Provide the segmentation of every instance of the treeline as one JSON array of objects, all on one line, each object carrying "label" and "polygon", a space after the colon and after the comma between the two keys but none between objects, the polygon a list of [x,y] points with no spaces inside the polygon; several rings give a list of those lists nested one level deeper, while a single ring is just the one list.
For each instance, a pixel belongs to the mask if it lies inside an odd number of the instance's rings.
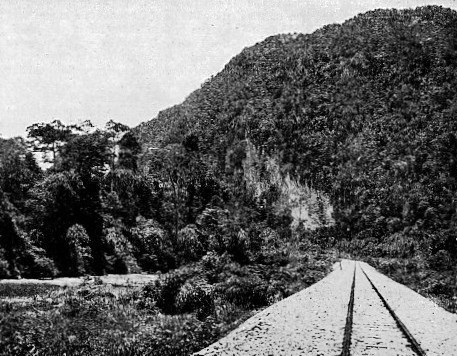
[{"label": "treeline", "polygon": [[[251,261],[270,230],[279,236],[290,234],[290,213],[275,205],[280,192],[270,173],[272,159],[279,163],[283,177],[289,175],[330,197],[336,225],[321,234],[324,239],[354,241],[368,255],[418,256],[445,261],[445,268],[450,268],[457,255],[457,185],[457,12],[437,6],[428,6],[410,10],[374,10],[340,24],[327,26],[309,35],[277,35],[244,50],[182,103],[160,113],[157,118],[128,132],[114,122],[105,130],[62,126],[56,122],[50,131],[43,123],[29,128],[30,139],[35,139],[35,151],[44,150],[52,168],[42,173],[20,140],[3,142],[5,149],[17,151],[15,163],[2,164],[3,175],[2,184],[4,229],[15,232],[14,238],[2,238],[2,260],[7,261],[10,276],[21,260],[34,261],[36,256],[46,256],[62,274],[76,274],[65,264],[73,258],[82,270],[97,273],[104,271],[164,270],[201,256],[207,251],[228,252],[241,261]],[[13,240],[33,246],[33,255],[19,257]],[[260,178],[262,189],[250,185],[246,177],[254,169]],[[249,145],[254,145],[258,156],[251,167],[246,166]]]},{"label": "treeline", "polygon": [[[153,146],[179,143],[191,135],[199,137],[200,150],[212,158],[221,173],[226,165],[226,158],[244,155],[247,140],[254,144],[263,157],[279,157],[284,175],[288,173],[331,197],[336,223],[328,238],[363,241],[360,245],[366,254],[411,256],[418,255],[445,260],[449,269],[457,256],[456,170],[457,152],[457,12],[437,6],[428,6],[410,10],[376,10],[360,15],[340,25],[329,25],[309,35],[277,35],[242,51],[217,75],[206,82],[182,104],[160,113],[159,117],[137,128],[141,139]],[[259,172],[267,172],[269,162],[265,158],[257,167]]]},{"label": "treeline", "polygon": [[[0,278],[25,277],[77,276],[87,274],[150,272],[165,271],[199,259],[208,252],[230,255],[236,261],[243,263],[259,260],[262,243],[276,234],[289,235],[290,218],[262,205],[265,195],[259,200],[241,183],[242,179],[227,181],[217,177],[211,163],[199,154],[197,137],[189,137],[181,144],[170,145],[149,150],[148,162],[139,167],[141,148],[135,135],[127,126],[110,121],[104,129],[94,129],[89,121],[79,125],[63,125],[59,120],[51,123],[39,123],[28,127],[28,138],[0,139]],[[42,170],[34,158],[41,153],[46,170]],[[277,219],[285,221],[279,225]]]}]

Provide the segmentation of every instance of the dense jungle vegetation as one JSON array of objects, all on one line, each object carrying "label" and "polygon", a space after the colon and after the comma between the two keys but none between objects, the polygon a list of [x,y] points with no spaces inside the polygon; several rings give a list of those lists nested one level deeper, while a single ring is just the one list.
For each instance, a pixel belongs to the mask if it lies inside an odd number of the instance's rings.
[{"label": "dense jungle vegetation", "polygon": [[314,234],[322,246],[334,246],[359,258],[367,258],[385,272],[425,294],[445,299],[444,307],[456,311],[457,212],[456,208],[457,148],[457,15],[455,11],[435,6],[406,10],[373,10],[340,24],[329,25],[311,34],[277,35],[244,50],[227,64],[223,71],[207,81],[181,104],[160,113],[159,117],[137,128],[142,141],[147,147],[166,146],[185,142],[191,138],[198,141],[198,151],[220,176],[228,175],[228,181],[243,167],[235,160],[244,157],[246,144],[253,144],[259,153],[257,171],[268,180],[265,157],[276,157],[283,172],[328,195],[333,206],[335,225],[317,230]]},{"label": "dense jungle vegetation", "polygon": [[[205,171],[190,148],[177,146],[156,150],[156,160],[151,160],[146,171],[137,166],[141,148],[134,134],[125,125],[109,122],[104,130],[92,128],[89,121],[80,126],[66,126],[56,121],[50,124],[39,123],[28,128],[29,142],[20,138],[0,140],[2,197],[1,224],[1,278],[76,276],[110,273],[159,273],[160,279],[147,285],[110,286],[88,277],[81,286],[66,288],[32,283],[26,279],[20,284],[0,283],[0,355],[26,355],[36,353],[43,355],[188,355],[215,341],[257,311],[312,284],[326,275],[336,255],[292,233],[290,213],[273,205],[277,192],[269,190],[259,202],[245,186],[218,180]],[[30,150],[43,151],[50,167],[45,171],[41,170]]]},{"label": "dense jungle vegetation", "polygon": [[[269,258],[266,254],[276,251],[278,242],[291,236],[291,218],[287,211],[274,210],[275,190],[266,192],[260,202],[244,185],[237,185],[242,177],[235,182],[221,180],[207,168],[207,162],[195,152],[197,143],[190,139],[182,145],[174,145],[158,149],[153,159],[139,167],[138,162],[141,149],[136,137],[127,127],[110,121],[105,129],[91,129],[91,123],[87,122],[81,126],[65,126],[58,120],[50,124],[40,123],[28,128],[29,141],[19,138],[0,140],[0,152],[2,156],[0,171],[2,213],[0,255],[0,277],[46,277],[112,273],[164,272],[200,259],[208,253],[228,254],[237,262],[244,264]],[[42,151],[50,166],[45,172],[40,169],[31,151]]]},{"label": "dense jungle vegetation", "polygon": [[[340,25],[329,25],[309,35],[277,35],[246,49],[227,64],[223,71],[206,82],[183,103],[163,112],[155,119],[142,125],[138,130],[142,142],[150,146],[195,143],[195,152],[213,165],[218,177],[225,176],[233,179],[247,140],[253,143],[262,156],[278,156],[283,171],[330,196],[336,222],[332,236],[341,240],[360,240],[367,254],[411,256],[419,254],[450,263],[457,253],[456,229],[457,121],[457,13],[434,5],[410,10],[374,10],[358,16]],[[260,159],[258,166],[260,173],[266,170]],[[227,159],[234,164],[227,169]]]},{"label": "dense jungle vegetation", "polygon": [[[455,310],[455,267],[457,253],[457,12],[431,5],[413,10],[374,10],[337,25],[329,25],[311,34],[277,35],[242,51],[218,74],[208,80],[181,104],[161,112],[156,118],[133,129],[111,121],[104,130],[91,128],[89,121],[79,126],[66,126],[58,122],[32,125],[28,130],[28,139],[0,139],[0,278],[21,277],[77,276],[88,274],[171,271],[161,281],[121,300],[142,323],[152,316],[167,325],[161,315],[186,315],[185,329],[175,333],[193,340],[168,354],[186,354],[215,340],[245,311],[263,307],[321,278],[331,262],[334,248],[369,260],[387,273],[422,292],[445,298],[448,310]],[[267,163],[272,157],[280,167],[281,172],[330,197],[336,224],[309,231],[300,226],[292,232],[290,211],[278,202],[280,191]],[[143,340],[131,341],[132,350],[141,350],[145,341],[148,350],[165,350],[171,337],[164,334],[150,342],[153,330],[145,328]],[[68,295],[60,308],[76,315],[93,316],[81,300],[89,290],[76,297]],[[52,351],[94,352],[109,342],[101,335],[88,351],[72,344]],[[45,172],[38,165],[32,152],[42,151],[49,162]],[[251,168],[246,165],[247,149],[255,146],[256,158]],[[255,170],[260,178],[255,182],[247,180],[247,170]],[[109,314],[103,294],[97,307]],[[20,343],[12,333],[6,344]],[[22,325],[12,312],[11,325]]]}]

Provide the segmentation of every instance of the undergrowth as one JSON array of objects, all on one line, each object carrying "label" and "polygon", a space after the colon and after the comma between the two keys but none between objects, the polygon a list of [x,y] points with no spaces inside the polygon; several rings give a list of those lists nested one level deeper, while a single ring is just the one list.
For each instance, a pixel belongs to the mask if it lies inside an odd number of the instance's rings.
[{"label": "undergrowth", "polygon": [[[326,275],[335,259],[335,254],[308,242],[288,241],[275,253],[269,252],[268,258],[259,258],[257,262],[242,264],[233,260],[232,256],[225,254],[208,253],[199,261],[163,275],[159,280],[141,287],[131,287],[119,289],[103,284],[96,284],[88,281],[81,286],[62,289],[37,287],[35,294],[26,292],[33,299],[26,303],[7,301],[15,294],[11,287],[0,301],[0,355],[152,355],[171,356],[188,355],[201,349],[216,341],[258,311],[314,283]],[[17,289],[18,294],[24,293]]]}]

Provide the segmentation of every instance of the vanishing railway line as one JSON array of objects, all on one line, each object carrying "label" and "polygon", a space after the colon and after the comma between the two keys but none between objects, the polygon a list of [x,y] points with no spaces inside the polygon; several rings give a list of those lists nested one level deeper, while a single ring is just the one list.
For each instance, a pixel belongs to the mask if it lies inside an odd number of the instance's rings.
[{"label": "vanishing railway line", "polygon": [[438,355],[457,355],[457,316],[441,309],[431,302],[404,286],[393,281],[381,274],[365,263],[345,260],[329,276],[312,286],[262,311],[224,338],[194,355],[332,355],[336,356],[379,355],[403,355],[407,356]]},{"label": "vanishing railway line", "polygon": [[417,341],[404,324],[395,313],[388,303],[360,265],[356,263],[354,269],[354,274],[346,324],[342,354],[343,356],[356,355],[401,355],[422,356],[426,355]]}]

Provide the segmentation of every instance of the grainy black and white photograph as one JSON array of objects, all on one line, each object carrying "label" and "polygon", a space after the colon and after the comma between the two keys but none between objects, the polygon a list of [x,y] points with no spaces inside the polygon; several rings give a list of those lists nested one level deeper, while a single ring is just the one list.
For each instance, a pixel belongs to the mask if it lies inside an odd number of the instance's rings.
[{"label": "grainy black and white photograph", "polygon": [[457,1],[449,0],[1,0],[0,5],[0,356],[362,356],[457,356]]}]

